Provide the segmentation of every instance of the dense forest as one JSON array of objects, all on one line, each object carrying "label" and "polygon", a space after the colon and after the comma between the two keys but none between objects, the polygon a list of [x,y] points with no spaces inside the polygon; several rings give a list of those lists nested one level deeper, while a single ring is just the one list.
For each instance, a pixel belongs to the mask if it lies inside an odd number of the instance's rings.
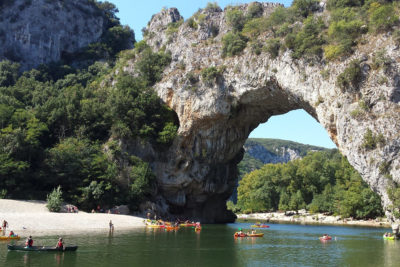
[{"label": "dense forest", "polygon": [[[154,52],[143,42],[136,43],[134,50],[124,50],[134,45],[133,32],[127,27],[122,27],[115,15],[117,9],[113,4],[106,2],[95,2],[105,18],[105,32],[98,43],[92,44],[71,55],[64,55],[63,61],[41,66],[20,74],[18,64],[8,61],[0,61],[0,197],[19,199],[46,199],[46,195],[59,186],[61,186],[63,200],[76,204],[82,209],[89,210],[97,205],[108,206],[128,203],[134,210],[142,200],[156,192],[154,175],[147,162],[123,152],[117,141],[125,138],[143,140],[152,144],[159,150],[165,149],[176,135],[178,125],[175,113],[164,105],[151,87],[160,79],[164,67],[168,65],[171,59],[170,55],[164,51]],[[135,77],[124,72],[121,67],[126,60],[136,58],[135,71],[139,74]]]},{"label": "dense forest", "polygon": [[379,196],[371,190],[358,173],[337,150],[310,152],[303,158],[282,164],[266,164],[261,168],[245,175],[239,183],[238,192],[238,201],[236,205],[231,202],[227,203],[229,207],[236,212],[262,212],[279,210],[284,211],[292,210],[296,211],[305,208],[313,212],[319,212],[357,218],[374,218],[383,214]]}]

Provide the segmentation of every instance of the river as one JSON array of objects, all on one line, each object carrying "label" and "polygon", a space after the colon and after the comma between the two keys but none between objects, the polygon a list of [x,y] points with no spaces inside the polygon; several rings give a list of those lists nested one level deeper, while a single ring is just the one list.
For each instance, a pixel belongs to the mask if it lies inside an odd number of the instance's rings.
[{"label": "river", "polygon": [[[118,231],[117,227],[114,234],[104,233],[73,235],[63,236],[66,244],[75,244],[79,246],[76,252],[57,253],[53,252],[20,252],[7,250],[7,242],[1,241],[0,246],[0,266],[14,267],[27,266],[33,267],[40,266],[50,266],[103,267],[116,266],[120,267],[129,266],[224,266],[400,266],[400,241],[382,240],[382,234],[390,229],[380,228],[306,225],[286,224],[269,224],[270,228],[256,231],[265,233],[263,238],[233,238],[233,234],[238,228],[249,229],[252,223],[243,222],[225,225],[204,225],[202,231],[197,234],[192,228],[180,229],[174,233],[156,229],[140,229],[129,231]],[[58,236],[34,237],[35,245],[55,245]],[[317,238],[325,233],[331,235],[334,240],[323,243]]]}]

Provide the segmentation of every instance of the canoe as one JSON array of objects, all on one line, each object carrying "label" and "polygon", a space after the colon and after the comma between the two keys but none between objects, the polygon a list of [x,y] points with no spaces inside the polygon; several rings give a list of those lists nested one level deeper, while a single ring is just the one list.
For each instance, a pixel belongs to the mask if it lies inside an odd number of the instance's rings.
[{"label": "canoe", "polygon": [[249,234],[246,236],[251,237],[262,237],[265,235],[262,233],[256,233],[254,234]]},{"label": "canoe", "polygon": [[179,226],[184,227],[193,227],[197,225],[195,223],[191,224],[193,223],[190,223],[186,224],[179,224]]},{"label": "canoe", "polygon": [[54,247],[46,246],[35,246],[29,247],[14,245],[8,245],[8,250],[28,251],[61,251],[59,252],[66,251],[76,251],[78,247],[79,246],[66,246],[62,249]]},{"label": "canoe", "polygon": [[271,226],[267,225],[251,225],[251,227],[256,228],[268,228]]},{"label": "canoe", "polygon": [[174,227],[172,226],[166,226],[165,229],[169,231],[172,230],[178,230],[179,228],[179,226]]},{"label": "canoe", "polygon": [[395,236],[387,236],[383,235],[383,238],[386,240],[395,240],[396,239]]},{"label": "canoe", "polygon": [[322,236],[324,237],[320,237],[318,238],[322,241],[327,241],[332,239],[332,237],[330,236]]},{"label": "canoe", "polygon": [[149,224],[145,226],[148,226],[146,227],[153,228],[165,228],[165,225],[157,225]]},{"label": "canoe", "polygon": [[234,237],[247,237],[247,234],[243,233],[239,234],[238,232],[235,232]]},{"label": "canoe", "polygon": [[20,236],[0,236],[0,240],[19,240],[20,238]]}]

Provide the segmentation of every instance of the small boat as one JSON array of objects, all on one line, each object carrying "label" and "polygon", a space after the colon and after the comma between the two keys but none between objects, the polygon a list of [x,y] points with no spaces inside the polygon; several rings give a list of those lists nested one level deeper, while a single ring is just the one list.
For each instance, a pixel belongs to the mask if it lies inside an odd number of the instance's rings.
[{"label": "small boat", "polygon": [[235,232],[234,237],[247,237],[248,235],[244,233],[241,233]]},{"label": "small boat", "polygon": [[0,236],[0,240],[19,240],[20,238],[20,236],[16,235],[18,236]]},{"label": "small boat", "polygon": [[149,228],[164,228],[167,226],[164,225],[150,224],[145,225]]},{"label": "small boat", "polygon": [[330,236],[323,236],[321,237],[318,238],[322,241],[325,241],[332,240],[332,237]]},{"label": "small boat", "polygon": [[246,236],[251,237],[263,237],[264,235],[264,233],[255,233],[253,234],[249,234]]},{"label": "small boat", "polygon": [[165,230],[170,231],[174,230],[178,230],[179,228],[179,226],[174,226],[176,227],[172,226],[167,226],[169,225],[165,226]]},{"label": "small boat", "polygon": [[256,228],[269,228],[270,226],[269,225],[261,224],[254,224],[256,225],[251,225],[251,227]]},{"label": "small boat", "polygon": [[383,239],[388,240],[395,240],[396,239],[394,235],[392,236],[387,236],[383,235]]},{"label": "small boat", "polygon": [[181,223],[183,224],[179,224],[179,226],[184,227],[193,227],[197,225],[194,223]]},{"label": "small boat", "polygon": [[30,247],[14,245],[8,245],[8,250],[28,251],[61,251],[59,252],[66,251],[76,251],[78,247],[79,246],[66,246],[63,248],[59,248],[48,246],[34,246]]}]

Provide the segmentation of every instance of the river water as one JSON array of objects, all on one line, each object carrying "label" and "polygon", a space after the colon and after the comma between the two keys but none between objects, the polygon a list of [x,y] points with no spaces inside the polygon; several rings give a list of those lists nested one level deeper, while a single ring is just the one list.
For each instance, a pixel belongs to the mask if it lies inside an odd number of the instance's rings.
[{"label": "river water", "polygon": [[[14,267],[27,266],[50,266],[103,267],[116,266],[120,267],[129,266],[224,266],[400,266],[400,241],[382,240],[383,232],[390,230],[383,228],[304,225],[288,224],[269,224],[270,228],[256,231],[265,233],[263,238],[233,238],[233,234],[238,228],[249,229],[252,223],[246,222],[223,225],[204,225],[200,233],[196,233],[193,228],[180,229],[174,233],[156,229],[139,229],[131,231],[118,231],[118,225],[112,236],[108,232],[63,236],[66,244],[75,244],[79,246],[77,252],[20,252],[7,250],[7,242],[1,241],[0,246],[0,266]],[[55,245],[58,236],[34,237],[35,245]],[[324,243],[317,238],[325,233],[331,235],[334,240]]]}]

